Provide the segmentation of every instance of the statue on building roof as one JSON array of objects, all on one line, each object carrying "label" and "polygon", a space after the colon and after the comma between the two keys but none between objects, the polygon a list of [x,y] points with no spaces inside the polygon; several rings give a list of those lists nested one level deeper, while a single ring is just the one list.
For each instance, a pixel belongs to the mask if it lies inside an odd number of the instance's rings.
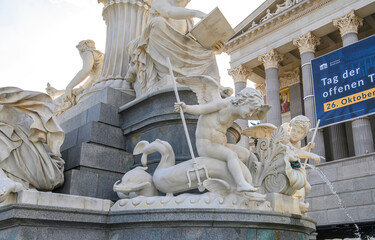
[{"label": "statue on building roof", "polygon": [[285,2],[281,4],[277,4],[276,6],[277,8],[274,14],[276,15],[284,11],[292,6],[293,6],[293,0],[285,0]]},{"label": "statue on building roof", "polygon": [[261,18],[260,23],[264,22],[273,17],[274,16],[271,12],[270,9],[267,9],[267,12],[265,16]]}]

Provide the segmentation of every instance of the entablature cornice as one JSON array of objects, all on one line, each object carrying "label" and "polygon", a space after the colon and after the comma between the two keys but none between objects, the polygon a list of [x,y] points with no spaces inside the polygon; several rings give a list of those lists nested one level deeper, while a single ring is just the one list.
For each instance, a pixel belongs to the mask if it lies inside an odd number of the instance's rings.
[{"label": "entablature cornice", "polygon": [[262,37],[269,33],[274,31],[282,26],[294,21],[319,8],[333,0],[305,0],[294,5],[288,9],[278,14],[264,22],[257,25],[251,28],[239,36],[234,38],[228,42],[224,50],[227,54],[231,54],[235,51],[239,49],[250,42]]}]

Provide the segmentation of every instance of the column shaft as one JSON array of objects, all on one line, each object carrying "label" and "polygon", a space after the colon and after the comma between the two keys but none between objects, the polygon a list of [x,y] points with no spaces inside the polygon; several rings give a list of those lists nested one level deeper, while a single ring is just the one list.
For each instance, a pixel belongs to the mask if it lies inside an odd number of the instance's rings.
[{"label": "column shaft", "polygon": [[345,34],[342,38],[343,44],[344,47],[354,43],[358,41],[358,35],[355,33],[352,32],[350,33]]},{"label": "column shaft", "polygon": [[303,115],[303,103],[302,88],[302,84],[299,83],[289,86],[289,91],[290,101],[291,107],[290,105],[291,114],[291,118],[293,118],[299,115]]},{"label": "column shaft", "polygon": [[367,118],[361,118],[353,121],[352,122],[353,137],[354,143],[355,155],[357,156],[362,155],[368,152],[374,152],[374,147],[373,138],[371,130],[371,124],[369,119]]},{"label": "column shaft", "polygon": [[[301,54],[302,74],[303,83],[304,109],[305,115],[310,119],[312,128],[316,126],[316,122],[315,103],[314,97],[312,75],[310,62],[315,56],[314,52],[305,52]],[[325,157],[325,152],[324,139],[322,130],[318,130],[315,139],[315,149],[311,151],[321,156]],[[308,142],[312,141],[311,140],[312,136],[310,133],[307,138]]]},{"label": "column shaft", "polygon": [[266,69],[266,84],[267,100],[267,104],[271,105],[272,108],[268,111],[267,116],[267,118],[268,122],[273,124],[277,126],[280,126],[282,122],[281,117],[280,99],[279,92],[280,92],[279,87],[278,69],[276,68],[270,68]]},{"label": "column shaft", "polygon": [[[374,152],[374,144],[373,137],[371,129],[371,123],[369,118],[361,118],[353,121],[352,122],[353,139],[355,155],[357,156],[365,154],[367,152]],[[346,46],[354,43],[358,41],[358,34],[353,32],[345,34],[346,35],[342,36],[343,46]]]}]

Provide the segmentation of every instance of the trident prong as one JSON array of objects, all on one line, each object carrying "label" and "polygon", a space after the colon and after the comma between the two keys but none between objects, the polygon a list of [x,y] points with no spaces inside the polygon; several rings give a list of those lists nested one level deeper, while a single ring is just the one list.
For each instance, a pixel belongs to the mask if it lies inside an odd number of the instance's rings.
[{"label": "trident prong", "polygon": [[[195,158],[194,152],[192,146],[190,138],[188,131],[186,122],[183,111],[181,105],[180,108],[180,114],[185,134],[189,149],[193,162],[193,167],[192,169],[188,169],[186,173],[187,175],[189,188],[190,188],[192,183],[190,175],[190,172],[194,172],[196,176],[198,183],[198,188],[201,193],[205,189],[201,181],[199,173],[199,170],[203,169],[205,173],[207,179],[209,179],[208,171],[207,170],[206,166],[198,166],[198,164]],[[178,104],[181,103],[178,92],[177,87],[177,86],[173,72],[171,63],[169,58],[167,56],[167,61],[169,69],[169,71],[172,81],[175,94],[176,98]]]}]

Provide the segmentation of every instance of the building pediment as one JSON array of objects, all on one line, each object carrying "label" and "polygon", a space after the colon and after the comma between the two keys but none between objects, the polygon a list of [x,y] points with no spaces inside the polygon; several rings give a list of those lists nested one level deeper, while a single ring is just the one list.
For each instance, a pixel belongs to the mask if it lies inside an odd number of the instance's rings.
[{"label": "building pediment", "polygon": [[265,24],[268,21],[273,21],[278,18],[285,13],[292,10],[298,6],[302,5],[302,2],[306,2],[308,0],[267,0],[238,25],[234,29],[236,33],[233,38],[233,39],[245,33],[249,30]]}]

